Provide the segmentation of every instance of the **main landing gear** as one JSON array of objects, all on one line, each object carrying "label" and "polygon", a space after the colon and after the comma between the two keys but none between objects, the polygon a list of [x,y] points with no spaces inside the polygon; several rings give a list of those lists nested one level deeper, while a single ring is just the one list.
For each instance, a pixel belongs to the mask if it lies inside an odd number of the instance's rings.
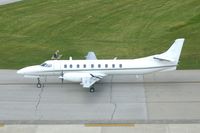
[{"label": "main landing gear", "polygon": [[37,78],[38,82],[37,84],[37,88],[41,88],[42,86],[42,84],[40,82],[40,78]]},{"label": "main landing gear", "polygon": [[92,86],[91,85],[90,90],[91,93],[95,92],[95,90],[94,86]]}]

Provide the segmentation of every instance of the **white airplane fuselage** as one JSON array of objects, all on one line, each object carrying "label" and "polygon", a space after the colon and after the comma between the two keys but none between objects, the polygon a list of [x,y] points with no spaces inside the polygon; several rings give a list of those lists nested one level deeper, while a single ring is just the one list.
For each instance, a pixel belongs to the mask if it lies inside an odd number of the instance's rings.
[{"label": "white airplane fuselage", "polygon": [[142,58],[136,59],[124,59],[102,60],[98,60],[97,61],[96,56],[91,57],[89,56],[87,57],[91,59],[83,60],[49,60],[40,65],[31,66],[23,68],[17,71],[18,74],[21,74],[27,77],[29,77],[38,78],[38,84],[40,84],[39,82],[39,78],[44,76],[57,76],[63,80],[66,80],[74,82],[80,82],[81,84],[85,88],[89,88],[94,85],[93,84],[97,82],[104,77],[108,75],[113,75],[132,74],[139,75],[156,72],[176,70],[184,41],[184,39],[177,39],[169,49],[165,52],[161,54],[154,55]]},{"label": "white airplane fuselage", "polygon": [[46,61],[46,63],[51,65],[50,67],[46,66],[37,65],[28,67],[26,67],[18,71],[19,74],[29,75],[36,76],[51,76],[56,75],[60,76],[61,72],[68,73],[94,73],[92,72],[99,73],[103,73],[107,75],[129,74],[144,74],[159,71],[176,69],[176,62],[172,63],[167,61],[163,61],[162,63],[159,61],[154,59],[153,56],[152,56],[144,58],[127,60],[52,60]]}]

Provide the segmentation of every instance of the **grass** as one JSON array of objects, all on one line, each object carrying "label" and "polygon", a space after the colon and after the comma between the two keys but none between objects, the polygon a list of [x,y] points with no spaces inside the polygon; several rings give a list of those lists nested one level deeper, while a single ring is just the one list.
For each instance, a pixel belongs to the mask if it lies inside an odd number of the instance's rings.
[{"label": "grass", "polygon": [[180,0],[122,0],[24,0],[24,1],[8,5],[0,6],[0,68],[5,69],[17,69],[25,66],[42,63],[44,61],[50,59],[51,56],[58,48],[63,55],[63,59],[67,59],[70,55],[75,59],[83,59],[88,51],[95,51],[98,58],[113,58],[117,56],[119,58],[136,58],[150,55],[160,53],[168,49],[175,39],[184,37],[186,40],[181,57],[178,69],[200,69],[200,41],[199,37],[200,33],[200,0],[190,0],[186,1]]}]

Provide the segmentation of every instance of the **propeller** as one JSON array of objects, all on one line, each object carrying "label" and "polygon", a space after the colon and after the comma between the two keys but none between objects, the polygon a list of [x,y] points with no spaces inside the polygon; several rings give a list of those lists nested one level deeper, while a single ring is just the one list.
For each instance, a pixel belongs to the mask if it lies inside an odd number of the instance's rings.
[{"label": "propeller", "polygon": [[62,70],[61,75],[59,78],[61,79],[63,85],[64,80],[63,75],[64,77],[64,72]]}]

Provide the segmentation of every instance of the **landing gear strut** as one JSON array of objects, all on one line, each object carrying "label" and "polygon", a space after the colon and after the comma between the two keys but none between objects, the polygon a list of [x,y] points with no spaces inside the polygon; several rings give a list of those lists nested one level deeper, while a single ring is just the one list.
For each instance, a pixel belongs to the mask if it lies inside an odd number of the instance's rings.
[{"label": "landing gear strut", "polygon": [[42,86],[42,84],[40,82],[40,78],[36,79],[38,80],[37,87],[37,88],[41,88]]},{"label": "landing gear strut", "polygon": [[90,89],[91,94],[92,93],[95,92],[95,89],[93,85]]}]

